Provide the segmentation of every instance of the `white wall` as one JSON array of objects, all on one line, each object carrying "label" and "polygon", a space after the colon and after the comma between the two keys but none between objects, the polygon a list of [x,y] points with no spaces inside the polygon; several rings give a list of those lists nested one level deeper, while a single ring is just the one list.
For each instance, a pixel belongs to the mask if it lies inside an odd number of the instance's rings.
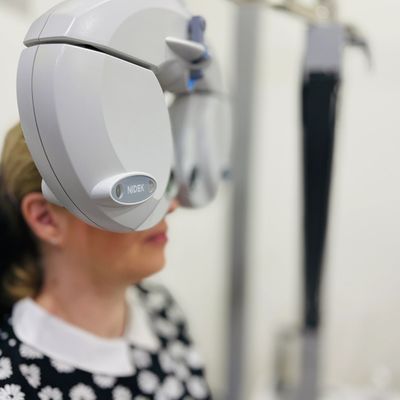
[{"label": "white wall", "polygon": [[[331,385],[345,384],[366,385],[381,365],[392,369],[395,385],[400,388],[400,345],[396,342],[400,334],[400,319],[398,308],[400,301],[400,211],[400,164],[397,153],[400,148],[400,111],[400,30],[398,26],[400,3],[395,0],[339,0],[341,16],[347,21],[356,22],[370,37],[374,58],[374,69],[369,71],[363,58],[356,50],[349,50],[346,55],[345,78],[338,136],[325,287],[324,383]],[[272,363],[276,334],[283,328],[297,324],[300,304],[299,278],[300,274],[300,133],[298,127],[299,111],[298,104],[304,25],[295,19],[272,12],[263,12],[257,77],[259,90],[256,110],[257,142],[254,147],[252,168],[260,190],[252,200],[252,228],[250,233],[249,288],[249,358],[246,366],[248,391],[256,392],[260,386],[272,383]],[[224,391],[224,362],[226,326],[227,259],[226,255],[229,212],[229,188],[225,186],[216,202],[207,209],[194,212],[182,210],[171,217],[171,240],[168,266],[160,277],[169,284],[189,315],[193,333],[202,349],[209,367],[210,381],[218,394]],[[0,61],[0,133],[17,119],[14,83],[17,62],[23,36],[31,19],[56,2],[51,0],[31,0],[24,9],[23,0],[0,0],[0,46],[2,54]],[[227,83],[232,83],[232,58],[233,6],[225,0],[188,0],[189,7],[208,18],[209,31],[227,77]]]},{"label": "white wall", "polygon": [[[356,50],[347,50],[335,166],[335,181],[333,191],[331,226],[328,245],[325,286],[325,321],[322,374],[326,385],[368,385],[386,367],[392,370],[395,386],[400,387],[399,348],[397,341],[400,331],[398,307],[400,300],[399,284],[400,234],[399,190],[400,166],[398,159],[400,115],[397,109],[400,98],[399,58],[400,54],[400,33],[395,15],[399,11],[400,3],[393,1],[343,1],[339,2],[342,19],[355,23],[364,30],[371,42],[374,60],[373,70],[369,71],[364,57]],[[254,215],[252,273],[252,294],[249,308],[253,316],[249,380],[254,388],[264,374],[266,382],[271,382],[272,364],[276,334],[283,327],[295,324],[298,320],[299,298],[299,226],[301,215],[299,208],[299,106],[300,69],[304,34],[304,26],[290,17],[272,12],[265,16],[265,23],[261,34],[265,41],[260,50],[258,113],[259,138],[254,153],[254,163],[258,181],[264,181],[264,191],[254,203],[253,211]]]},{"label": "white wall", "polygon": [[336,161],[336,180],[334,196],[327,282],[326,307],[328,315],[326,330],[327,379],[331,382],[363,382],[370,380],[380,366],[391,367],[396,385],[400,388],[400,347],[398,341],[400,335],[399,292],[400,276],[398,267],[400,260],[400,164],[397,150],[400,146],[399,130],[400,126],[400,32],[395,14],[399,10],[400,4],[395,0],[373,1],[352,0],[341,5],[343,19],[355,21],[364,28],[371,40],[373,55],[373,69],[369,72],[362,57],[354,51],[349,52],[346,65],[342,120],[339,135],[338,155]]},{"label": "white wall", "polygon": [[[346,52],[340,122],[338,132],[331,223],[328,241],[325,287],[325,323],[323,347],[323,379],[327,387],[342,385],[371,385],[387,367],[391,370],[394,387],[400,388],[399,346],[400,320],[398,309],[400,302],[400,273],[397,268],[400,258],[400,223],[399,200],[400,165],[398,159],[400,116],[397,108],[400,103],[400,32],[397,19],[400,5],[397,1],[358,0],[342,1],[338,2],[342,20],[356,23],[370,39],[373,55],[373,70],[369,70],[365,59],[358,50],[350,49]],[[248,342],[247,388],[257,391],[262,382],[271,385],[273,361],[277,333],[286,327],[295,326],[299,321],[300,295],[299,285],[300,273],[300,177],[299,86],[305,28],[303,23],[285,15],[263,12],[257,77],[259,90],[255,114],[258,138],[253,151],[253,172],[261,191],[252,201],[253,228],[250,233],[249,294],[250,336]],[[201,4],[210,22],[222,23],[226,18],[222,9],[209,14],[208,6],[217,2],[203,0]],[[221,29],[213,39],[222,49],[228,34]],[[190,297],[191,285],[176,289]],[[209,287],[212,276],[205,276],[202,287]],[[200,6],[200,2],[193,0],[191,4]],[[213,283],[222,285],[223,280]]]}]

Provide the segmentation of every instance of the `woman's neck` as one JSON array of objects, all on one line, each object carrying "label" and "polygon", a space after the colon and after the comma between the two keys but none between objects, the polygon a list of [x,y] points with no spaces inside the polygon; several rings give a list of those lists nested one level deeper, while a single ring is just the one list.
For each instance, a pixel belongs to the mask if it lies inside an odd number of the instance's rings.
[{"label": "woman's neck", "polygon": [[73,325],[100,337],[107,338],[114,338],[122,336],[125,329],[127,310],[125,294],[128,285],[121,284],[96,276],[93,266],[73,263],[69,260],[50,256],[43,260],[44,274],[45,278],[40,292],[35,301],[50,313]]}]

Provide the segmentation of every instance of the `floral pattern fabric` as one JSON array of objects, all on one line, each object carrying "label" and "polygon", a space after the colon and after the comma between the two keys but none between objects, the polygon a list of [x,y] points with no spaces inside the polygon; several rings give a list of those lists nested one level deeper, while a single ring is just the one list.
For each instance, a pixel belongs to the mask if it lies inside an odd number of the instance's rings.
[{"label": "floral pattern fabric", "polygon": [[135,369],[134,375],[126,377],[118,377],[94,374],[89,371],[84,371],[59,360],[52,359],[22,342],[15,336],[9,315],[5,316],[0,326],[0,400],[212,400],[204,374],[203,364],[189,337],[183,314],[170,295],[164,288],[139,285],[138,288],[150,318],[152,327],[161,342],[160,351],[152,352],[134,345],[130,345],[131,359]]}]

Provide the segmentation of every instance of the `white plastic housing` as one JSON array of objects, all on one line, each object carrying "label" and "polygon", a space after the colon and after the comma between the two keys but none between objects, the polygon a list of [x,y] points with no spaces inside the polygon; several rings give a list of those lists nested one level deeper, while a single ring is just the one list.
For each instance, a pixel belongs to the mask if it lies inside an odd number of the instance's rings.
[{"label": "white plastic housing", "polygon": [[107,53],[112,53],[119,58],[126,58],[137,63],[151,66],[156,69],[165,63],[175,60],[176,56],[164,42],[167,37],[187,38],[188,23],[191,16],[179,0],[70,0],[62,3],[55,7],[34,23],[25,38],[25,44],[29,46],[41,42],[56,41],[64,43],[81,43],[95,47]]},{"label": "white plastic housing", "polygon": [[[38,19],[32,26],[24,40],[28,48],[22,52],[18,74],[18,101],[22,126],[31,153],[43,179],[42,190],[48,200],[65,207],[78,217],[99,228],[119,232],[148,229],[158,223],[166,215],[172,195],[166,192],[172,165],[176,171],[176,182],[180,187],[179,196],[184,205],[194,207],[207,204],[215,195],[220,177],[220,112],[220,76],[210,56],[201,64],[193,64],[193,60],[209,50],[205,44],[189,40],[188,33],[191,16],[180,0],[69,0],[58,5]],[[192,92],[191,70],[195,68],[207,70],[197,86],[198,94],[179,96],[171,110],[178,153],[174,161],[172,134],[164,90],[180,94]],[[190,175],[194,166],[201,174],[196,186],[190,184]]]},{"label": "white plastic housing", "polygon": [[[73,213],[87,222],[104,229],[121,232],[148,228],[146,221],[163,198],[169,178],[173,155],[173,147],[168,112],[165,104],[163,92],[153,72],[149,70],[108,55],[80,47],[63,44],[48,44],[27,48],[22,54],[18,74],[18,98],[22,125],[30,151],[45,182],[59,202]],[[100,201],[94,201],[91,195],[94,188],[105,178],[135,172],[143,173],[153,177],[157,184],[157,189],[149,200],[139,205],[118,207],[106,206]],[[159,212],[160,220],[167,210],[164,204]]]}]

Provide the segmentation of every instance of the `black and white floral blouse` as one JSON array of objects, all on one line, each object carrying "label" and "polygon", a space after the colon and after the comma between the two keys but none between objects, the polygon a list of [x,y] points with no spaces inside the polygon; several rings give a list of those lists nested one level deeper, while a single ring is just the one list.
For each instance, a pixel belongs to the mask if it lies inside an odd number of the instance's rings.
[{"label": "black and white floral blouse", "polygon": [[204,375],[203,364],[189,337],[182,313],[167,291],[160,287],[141,285],[128,290],[129,319],[124,336],[117,339],[102,339],[63,321],[53,316],[30,299],[23,299],[14,306],[12,315],[6,316],[0,326],[0,400],[93,400],[97,399],[112,400],[183,400],[212,399]]}]

